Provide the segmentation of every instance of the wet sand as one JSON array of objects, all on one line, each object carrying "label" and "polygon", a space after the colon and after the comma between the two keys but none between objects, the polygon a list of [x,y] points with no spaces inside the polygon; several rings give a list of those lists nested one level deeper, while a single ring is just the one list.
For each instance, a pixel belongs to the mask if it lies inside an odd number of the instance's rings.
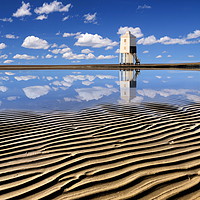
[{"label": "wet sand", "polygon": [[162,70],[160,69],[167,70],[165,69],[182,70],[200,70],[200,62],[196,63],[183,63],[163,64],[149,64],[131,65],[127,65],[121,64],[123,65],[117,64],[95,64],[75,65],[0,65],[0,70],[59,70],[57,69],[63,70],[67,69],[76,70],[111,70],[130,69],[139,69],[148,70],[157,69]]},{"label": "wet sand", "polygon": [[73,113],[61,112],[44,113],[24,111],[0,111],[0,196],[0,200],[13,199],[26,199],[30,200],[43,199],[70,200],[75,199],[96,200],[141,199],[145,200],[156,199],[188,199],[193,200],[200,199],[200,104],[192,104],[181,107],[171,105],[151,103],[144,103],[140,105],[103,105]]}]

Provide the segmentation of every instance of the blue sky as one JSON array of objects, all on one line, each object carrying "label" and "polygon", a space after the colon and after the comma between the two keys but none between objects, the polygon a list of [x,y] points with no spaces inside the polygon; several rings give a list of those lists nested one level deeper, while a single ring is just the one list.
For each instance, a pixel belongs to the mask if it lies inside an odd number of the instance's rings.
[{"label": "blue sky", "polygon": [[137,37],[138,56],[142,63],[168,63],[191,62],[199,62],[200,32],[200,27],[199,22],[200,14],[199,9],[200,5],[200,1],[194,0],[186,1],[170,0],[166,1],[162,0],[80,0],[26,0],[22,1],[16,0],[1,0],[0,4],[0,64],[73,64],[118,63],[118,57],[119,41],[120,35],[129,30]]}]

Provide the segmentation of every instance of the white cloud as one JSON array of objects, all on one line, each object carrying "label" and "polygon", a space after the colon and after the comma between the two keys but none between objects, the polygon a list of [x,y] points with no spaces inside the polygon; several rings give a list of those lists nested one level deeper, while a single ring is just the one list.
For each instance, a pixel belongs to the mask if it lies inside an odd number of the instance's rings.
[{"label": "white cloud", "polygon": [[141,38],[140,40],[138,40],[137,44],[149,45],[157,43],[157,41],[155,37],[155,36],[152,35],[145,38]]},{"label": "white cloud", "polygon": [[15,76],[14,78],[18,81],[26,81],[34,79],[37,79],[39,77],[37,76],[28,75],[26,76]]},{"label": "white cloud", "polygon": [[143,80],[143,83],[147,83],[146,84],[150,82],[146,80]]},{"label": "white cloud", "polygon": [[14,75],[16,73],[10,72],[5,72],[6,75]]},{"label": "white cloud", "polygon": [[102,79],[116,79],[117,77],[109,75],[96,75],[97,78]]},{"label": "white cloud", "polygon": [[131,27],[120,27],[118,30],[117,34],[121,34],[120,35],[124,34],[128,31],[130,31],[134,36],[138,38],[143,37],[143,33],[142,33],[140,28],[138,27],[135,28]]},{"label": "white cloud", "polygon": [[9,96],[11,97],[7,97],[8,102],[9,101],[13,101],[19,98],[18,96]]},{"label": "white cloud", "polygon": [[24,92],[27,97],[31,99],[35,99],[45,95],[49,93],[48,92],[52,89],[47,85],[43,85],[45,86],[32,86],[24,88],[23,89]]},{"label": "white cloud", "polygon": [[0,49],[3,49],[7,47],[8,46],[4,43],[0,43]]},{"label": "white cloud", "polygon": [[163,77],[161,76],[155,76],[156,78],[161,79]]},{"label": "white cloud", "polygon": [[8,88],[4,86],[0,86],[0,92],[5,92],[9,89]]},{"label": "white cloud", "polygon": [[82,81],[82,84],[88,86],[94,83],[95,82],[87,81]]},{"label": "white cloud", "polygon": [[78,93],[78,97],[76,98],[87,101],[93,100],[96,100],[100,99],[104,96],[108,96],[115,92],[119,92],[118,91],[116,88],[112,88],[98,87],[94,87],[90,88],[84,88],[76,89],[74,90]]},{"label": "white cloud", "polygon": [[74,44],[77,46],[88,46],[96,48],[104,47],[109,46],[114,46],[118,45],[118,42],[114,42],[111,40],[107,38],[103,38],[103,37],[97,34],[92,35],[94,34],[84,33],[86,34],[82,34],[76,37],[78,39],[76,43]]},{"label": "white cloud", "polygon": [[61,48],[69,47],[65,44],[63,44],[58,47]]},{"label": "white cloud", "polygon": [[188,55],[189,58],[193,58],[195,56],[193,55]]},{"label": "white cloud", "polygon": [[0,80],[7,81],[9,80],[9,77],[7,76],[3,76],[5,77],[0,77]]},{"label": "white cloud", "polygon": [[158,55],[158,56],[155,57],[157,58],[162,58],[162,55]]},{"label": "white cloud", "polygon": [[29,16],[31,15],[30,8],[31,10],[30,5],[30,3],[27,3],[27,4],[22,1],[22,6],[14,13],[13,14],[14,17],[18,17]]},{"label": "white cloud", "polygon": [[65,97],[64,100],[65,102],[69,102],[73,101],[82,102],[80,101],[82,100],[73,98]]},{"label": "white cloud", "polygon": [[188,41],[187,38],[171,38],[168,36],[161,37],[160,39],[155,39],[157,38],[153,35],[149,36],[145,38],[141,38],[140,40],[138,40],[137,44],[150,45],[157,43],[168,45],[173,44],[181,44],[179,45],[188,44],[192,44],[199,43],[200,41]]},{"label": "white cloud", "polygon": [[172,55],[167,55],[168,58],[172,57]]},{"label": "white cloud", "polygon": [[63,18],[62,21],[65,21],[69,19],[69,16],[67,16]]},{"label": "white cloud", "polygon": [[26,37],[22,45],[22,47],[33,49],[48,49],[49,47],[49,45],[47,41],[34,36],[30,36]]},{"label": "white cloud", "polygon": [[50,51],[55,54],[60,54],[58,53],[63,54],[67,52],[71,52],[71,49],[68,47],[61,49],[55,49]]},{"label": "white cloud", "polygon": [[26,54],[16,54],[16,55],[12,57],[15,59],[26,59],[27,60],[36,59],[36,57],[35,56],[31,56]]},{"label": "white cloud", "polygon": [[5,37],[9,39],[18,39],[19,37],[20,36],[16,36],[11,34],[6,34]]},{"label": "white cloud", "polygon": [[84,23],[92,23],[96,24],[97,23],[96,20],[96,14],[98,13],[91,14],[87,13],[89,14],[86,14],[82,17],[84,17]]},{"label": "white cloud", "polygon": [[43,3],[43,5],[42,6],[35,9],[34,12],[37,14],[48,14],[54,12],[68,12],[70,7],[71,7],[71,4],[67,4],[65,7],[62,2],[54,1],[48,4],[49,3]]},{"label": "white cloud", "polygon": [[148,5],[144,4],[143,6],[139,5],[137,9],[151,9],[152,7]]},{"label": "white cloud", "polygon": [[40,15],[35,19],[38,20],[43,20],[48,18],[48,16],[44,15]]},{"label": "white cloud", "polygon": [[47,58],[49,58],[47,59],[54,57],[52,55],[48,54],[44,57]]},{"label": "white cloud", "polygon": [[107,50],[113,49],[113,46],[109,46],[104,49]]},{"label": "white cloud", "polygon": [[82,53],[87,54],[94,52],[92,50],[88,49],[84,49],[80,52]]},{"label": "white cloud", "polygon": [[11,18],[3,18],[1,19],[0,20],[0,21],[7,22],[13,22],[13,19]]},{"label": "white cloud", "polygon": [[114,52],[116,53],[120,53],[120,49],[118,49]]},{"label": "white cloud", "polygon": [[8,55],[6,54],[2,54],[4,55],[0,55],[0,59],[7,59],[8,57]]},{"label": "white cloud", "polygon": [[103,59],[112,59],[118,57],[113,55],[109,55],[103,56],[105,55],[100,55],[95,59],[100,59],[98,60]]},{"label": "white cloud", "polygon": [[55,43],[51,46],[51,48],[55,48],[59,46]]},{"label": "white cloud", "polygon": [[96,57],[91,53],[87,54],[89,55],[81,54],[75,54],[71,52],[66,52],[68,53],[64,53],[62,57],[66,59],[72,60],[75,59],[93,59]]},{"label": "white cloud", "polygon": [[196,30],[192,33],[190,33],[187,35],[187,39],[194,39],[200,37],[200,30]]},{"label": "white cloud", "polygon": [[142,52],[145,54],[150,53],[148,52],[150,51],[146,50]]},{"label": "white cloud", "polygon": [[5,64],[9,64],[15,61],[11,60],[5,60],[4,62]]},{"label": "white cloud", "polygon": [[78,33],[65,33],[64,32],[63,37],[66,37],[77,36],[81,34],[81,32],[76,32]]}]

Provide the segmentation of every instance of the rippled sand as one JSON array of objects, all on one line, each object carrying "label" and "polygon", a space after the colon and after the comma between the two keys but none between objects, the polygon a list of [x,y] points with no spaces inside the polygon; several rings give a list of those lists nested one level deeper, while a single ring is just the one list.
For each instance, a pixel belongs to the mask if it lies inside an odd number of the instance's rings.
[{"label": "rippled sand", "polygon": [[13,199],[19,200],[24,199],[32,200],[43,199],[69,200],[76,199],[94,200],[93,199],[113,200],[124,199],[144,200],[157,199],[200,199],[200,104],[192,104],[181,107],[171,105],[150,103],[146,103],[136,106],[104,105],[74,113],[57,112],[49,113],[41,113],[21,111],[0,111],[0,200]]}]

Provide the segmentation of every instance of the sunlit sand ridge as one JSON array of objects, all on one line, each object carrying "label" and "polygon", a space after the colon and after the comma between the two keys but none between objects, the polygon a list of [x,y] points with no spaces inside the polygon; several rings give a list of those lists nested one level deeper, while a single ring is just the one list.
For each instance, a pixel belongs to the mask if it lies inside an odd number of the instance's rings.
[{"label": "sunlit sand ridge", "polygon": [[84,199],[88,200],[93,199],[145,199],[200,199],[200,104],[192,104],[181,107],[163,104],[145,103],[137,106],[123,105],[104,105],[74,113],[57,112],[49,113],[38,113],[22,111],[1,111],[0,116],[1,131],[0,138],[0,199],[26,199],[30,200],[43,199]]}]

